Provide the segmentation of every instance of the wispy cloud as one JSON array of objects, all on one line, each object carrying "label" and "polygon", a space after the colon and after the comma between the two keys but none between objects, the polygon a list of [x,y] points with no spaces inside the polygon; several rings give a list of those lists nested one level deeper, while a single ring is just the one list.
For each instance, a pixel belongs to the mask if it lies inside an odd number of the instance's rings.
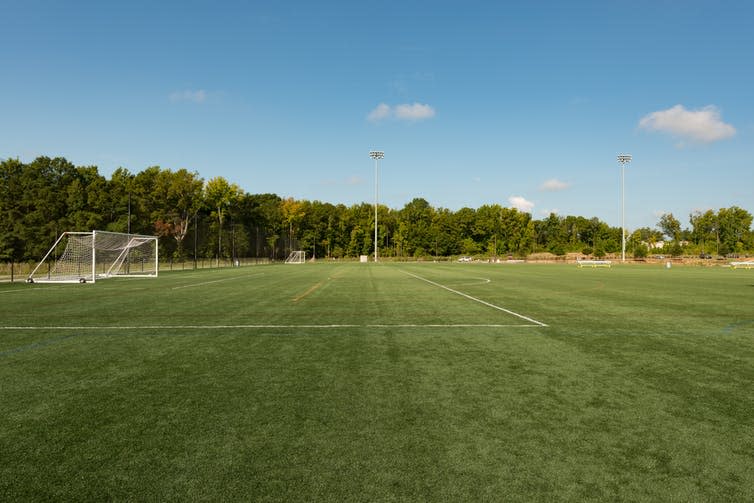
[{"label": "wispy cloud", "polygon": [[367,119],[372,122],[377,122],[389,118],[391,115],[391,107],[385,103],[381,103],[368,114]]},{"label": "wispy cloud", "polygon": [[400,104],[393,106],[383,103],[381,103],[367,114],[367,120],[374,122],[379,122],[388,119],[394,119],[406,121],[417,121],[429,119],[436,115],[436,111],[431,105],[416,103],[410,104]]},{"label": "wispy cloud", "polygon": [[653,112],[640,119],[639,127],[646,130],[664,132],[680,138],[703,143],[710,143],[732,137],[737,132],[733,126],[722,121],[719,109],[712,104],[697,110],[688,110],[680,104],[668,109]]},{"label": "wispy cloud", "polygon": [[174,103],[183,102],[187,102],[200,104],[205,102],[207,99],[207,92],[202,89],[197,90],[183,90],[171,92],[169,96],[169,100]]},{"label": "wispy cloud", "polygon": [[435,116],[435,110],[429,105],[417,103],[411,104],[401,104],[396,106],[394,110],[395,116],[399,119],[415,121],[418,120],[422,120],[431,118]]},{"label": "wispy cloud", "polygon": [[521,196],[512,196],[507,199],[512,208],[515,208],[522,212],[531,213],[532,209],[534,208],[535,204]]},{"label": "wispy cloud", "polygon": [[540,185],[540,191],[555,192],[562,191],[570,188],[571,184],[568,182],[561,181],[557,179],[553,178],[547,180]]}]

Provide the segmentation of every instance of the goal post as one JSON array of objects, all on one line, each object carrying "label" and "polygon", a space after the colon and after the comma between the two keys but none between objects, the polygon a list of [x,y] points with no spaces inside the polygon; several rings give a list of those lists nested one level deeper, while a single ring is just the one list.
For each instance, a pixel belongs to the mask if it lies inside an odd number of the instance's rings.
[{"label": "goal post", "polygon": [[292,251],[284,263],[289,264],[301,264],[305,263],[306,251]]},{"label": "goal post", "polygon": [[27,278],[27,283],[85,283],[116,276],[127,277],[157,277],[159,268],[158,249],[158,237],[151,236],[101,231],[89,232],[64,232],[55,243]]}]

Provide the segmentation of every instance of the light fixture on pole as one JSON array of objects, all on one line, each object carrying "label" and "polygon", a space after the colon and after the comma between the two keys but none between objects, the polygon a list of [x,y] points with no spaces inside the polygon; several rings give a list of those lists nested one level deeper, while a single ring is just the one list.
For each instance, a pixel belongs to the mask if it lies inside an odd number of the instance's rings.
[{"label": "light fixture on pole", "polygon": [[622,253],[621,258],[622,262],[625,262],[625,234],[626,236],[625,227],[625,201],[624,178],[624,171],[625,165],[631,162],[632,158],[631,154],[622,154],[617,156],[617,160],[621,165],[621,217],[622,239]]},{"label": "light fixture on pole", "polygon": [[369,155],[375,162],[375,193],[374,216],[374,261],[378,262],[378,223],[377,219],[378,203],[378,194],[379,196],[378,187],[378,161],[384,158],[384,152],[380,151],[370,151]]}]

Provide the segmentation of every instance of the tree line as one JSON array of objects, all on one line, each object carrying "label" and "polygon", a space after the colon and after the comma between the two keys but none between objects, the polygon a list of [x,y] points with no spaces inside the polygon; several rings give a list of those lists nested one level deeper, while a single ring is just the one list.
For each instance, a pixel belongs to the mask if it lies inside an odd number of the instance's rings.
[{"label": "tree line", "polygon": [[[0,261],[39,261],[62,232],[100,230],[159,236],[161,260],[232,259],[243,257],[282,259],[292,250],[306,250],[307,257],[339,258],[373,254],[374,248],[374,205],[367,203],[352,205],[284,198],[274,194],[250,194],[221,176],[204,181],[197,173],[182,169],[175,171],[154,166],[134,174],[120,167],[107,180],[95,166],[75,166],[64,158],[40,157],[27,164],[13,158],[0,161]],[[542,251],[560,255],[572,252],[601,257],[621,250],[621,230],[592,217],[550,215],[538,221],[528,213],[496,204],[486,204],[476,209],[465,207],[456,211],[434,207],[423,198],[415,198],[399,210],[378,205],[378,253],[383,257],[446,257],[462,255],[496,257],[522,257]],[[667,243],[663,253],[678,255],[685,253],[725,255],[754,253],[754,233],[751,228],[752,214],[736,206],[715,211],[695,212],[689,216],[689,227],[684,229],[677,218],[671,214],[661,216],[657,229],[641,228],[627,236],[627,252],[636,257],[646,257],[660,243]]]}]

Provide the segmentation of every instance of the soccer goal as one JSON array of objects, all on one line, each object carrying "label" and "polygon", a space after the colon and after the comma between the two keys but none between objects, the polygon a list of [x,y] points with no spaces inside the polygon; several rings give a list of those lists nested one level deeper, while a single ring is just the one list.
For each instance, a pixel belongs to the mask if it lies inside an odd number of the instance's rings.
[{"label": "soccer goal", "polygon": [[127,277],[156,277],[158,273],[158,237],[150,236],[100,231],[63,233],[32,272],[27,279],[27,283],[85,283],[116,276]]},{"label": "soccer goal", "polygon": [[288,257],[285,261],[286,264],[300,264],[305,263],[305,258],[306,254],[305,251],[292,251]]}]

